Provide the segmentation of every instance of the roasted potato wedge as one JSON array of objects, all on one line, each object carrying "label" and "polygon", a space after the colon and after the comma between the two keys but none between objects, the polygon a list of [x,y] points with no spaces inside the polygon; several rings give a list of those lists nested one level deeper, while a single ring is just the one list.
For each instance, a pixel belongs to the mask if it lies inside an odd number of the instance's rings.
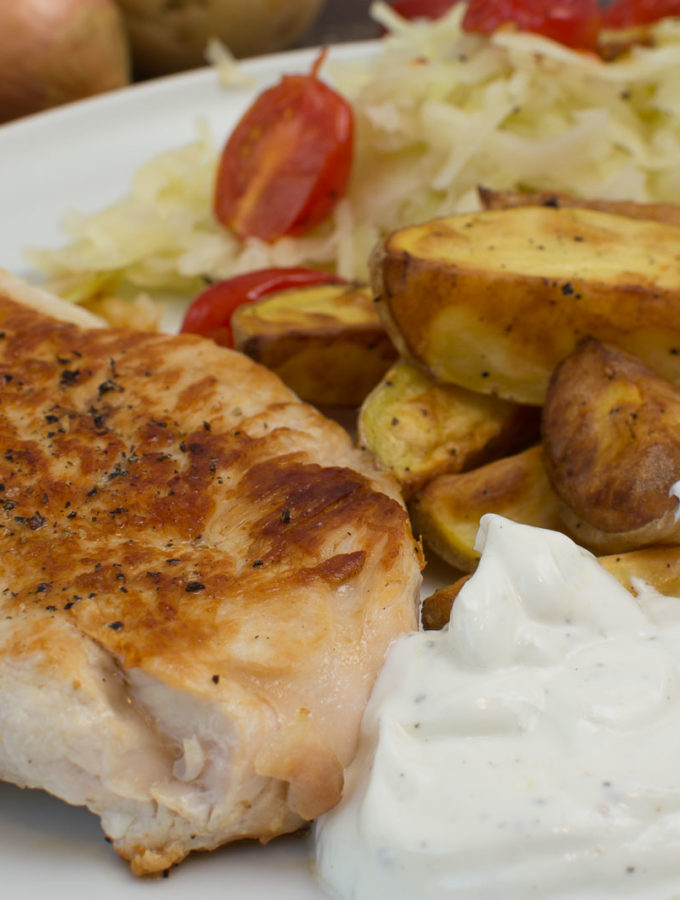
[{"label": "roasted potato wedge", "polygon": [[453,216],[397,231],[378,244],[371,258],[372,279],[383,321],[402,356],[419,361],[436,379],[524,403],[542,405],[551,372],[583,336],[590,335],[623,347],[654,366],[667,379],[680,382],[680,227],[585,209],[530,207]]},{"label": "roasted potato wedge", "polygon": [[520,453],[495,461],[465,473],[444,475],[432,480],[413,499],[410,508],[414,532],[421,535],[426,545],[449,564],[465,572],[473,571],[480,557],[474,546],[481,516],[488,512],[494,512],[521,523],[565,531],[560,518],[558,500],[549,484],[542,460],[542,450],[539,444]]},{"label": "roasted potato wedge", "polygon": [[371,290],[366,285],[323,284],[271,293],[257,302],[239,307],[232,318],[235,347],[277,373],[302,399],[320,406],[358,406],[396,358],[396,352],[379,319]]},{"label": "roasted potato wedge", "polygon": [[[668,545],[661,547],[650,547],[630,552],[599,557],[599,561],[630,593],[637,594],[642,584],[647,585],[662,594],[674,597],[680,596],[680,545]],[[421,611],[421,624],[425,630],[438,630],[448,624],[452,606],[458,594],[470,575],[464,575],[451,584],[439,589],[423,600]]]},{"label": "roasted potato wedge", "polygon": [[488,210],[509,209],[528,206],[541,206],[567,208],[582,208],[620,215],[635,219],[650,220],[671,225],[680,226],[680,206],[674,204],[656,203],[640,203],[623,200],[591,199],[579,198],[566,193],[545,191],[535,192],[511,191],[498,191],[479,186],[478,193],[483,208]]},{"label": "roasted potato wedge", "polygon": [[392,366],[362,404],[358,420],[358,441],[371,450],[381,465],[395,474],[407,499],[435,476],[449,472],[461,472],[524,448],[537,441],[539,436],[539,416],[536,407],[522,406],[490,396],[472,392],[460,387],[435,382],[416,365],[401,359]]},{"label": "roasted potato wedge", "polygon": [[655,373],[637,358],[613,346],[587,338],[556,368],[549,386],[542,415],[542,427],[546,470],[554,491],[562,502],[562,517],[573,536],[601,552],[617,552],[650,544],[680,541],[680,520],[676,520],[679,499],[668,492],[680,476],[680,388]]}]

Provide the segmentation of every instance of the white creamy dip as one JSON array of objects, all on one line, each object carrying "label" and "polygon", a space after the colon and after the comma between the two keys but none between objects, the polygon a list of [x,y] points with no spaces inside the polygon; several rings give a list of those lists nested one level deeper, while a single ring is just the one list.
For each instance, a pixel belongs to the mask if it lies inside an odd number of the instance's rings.
[{"label": "white creamy dip", "polygon": [[478,536],[482,562],[456,598],[448,629],[408,635],[393,643],[365,714],[359,754],[348,774],[344,800],[318,822],[315,832],[319,878],[333,896],[363,900],[395,900],[569,898],[664,900],[680,897],[680,601],[647,591],[635,599],[586,552],[560,534],[513,523],[498,516],[484,516]]}]

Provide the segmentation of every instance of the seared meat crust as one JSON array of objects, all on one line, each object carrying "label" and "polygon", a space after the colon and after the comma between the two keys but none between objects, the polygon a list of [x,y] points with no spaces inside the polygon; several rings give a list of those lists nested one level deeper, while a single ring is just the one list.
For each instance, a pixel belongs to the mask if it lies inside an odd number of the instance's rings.
[{"label": "seared meat crust", "polygon": [[206,849],[239,837],[269,838],[296,828],[338,801],[343,769],[352,757],[363,707],[390,639],[415,626],[420,556],[392,481],[356,450],[343,430],[297,399],[277,378],[245,357],[191,336],[153,335],[113,329],[86,329],[56,321],[8,299],[0,298],[0,478],[2,615],[0,629],[0,778],[49,790],[72,803],[84,803],[97,813],[118,852],[140,873],[162,870],[194,849]]}]

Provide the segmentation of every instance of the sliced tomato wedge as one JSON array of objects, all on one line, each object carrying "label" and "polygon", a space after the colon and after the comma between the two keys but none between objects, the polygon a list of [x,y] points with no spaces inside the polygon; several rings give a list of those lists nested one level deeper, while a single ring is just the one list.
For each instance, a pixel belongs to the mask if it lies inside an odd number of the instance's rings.
[{"label": "sliced tomato wedge", "polygon": [[299,235],[313,228],[330,213],[346,190],[351,170],[353,151],[354,118],[351,106],[341,95],[319,79],[318,70],[326,54],[322,51],[308,75],[284,76],[279,83],[260,94],[233,131],[222,152],[215,185],[214,210],[217,219],[241,238],[254,237],[271,242],[285,235]]},{"label": "sliced tomato wedge", "polygon": [[395,0],[389,4],[399,15],[408,20],[420,18],[431,19],[437,19],[442,17],[456,4],[461,0]]},{"label": "sliced tomato wedge", "polygon": [[604,28],[616,29],[625,28],[652,23],[662,18],[672,16],[680,16],[680,0],[613,0],[615,1],[605,8],[602,15]]},{"label": "sliced tomato wedge", "polygon": [[596,50],[601,22],[601,15],[598,0],[546,0],[542,2],[528,2],[524,0],[470,0],[461,26],[467,31],[490,34],[506,23],[514,23],[519,29],[540,34],[574,49]]},{"label": "sliced tomato wedge", "polygon": [[236,309],[269,293],[290,288],[323,283],[339,283],[344,280],[327,272],[301,267],[279,267],[245,273],[212,285],[196,297],[187,310],[180,331],[209,337],[222,346],[233,347],[233,335],[231,325],[231,318]]}]

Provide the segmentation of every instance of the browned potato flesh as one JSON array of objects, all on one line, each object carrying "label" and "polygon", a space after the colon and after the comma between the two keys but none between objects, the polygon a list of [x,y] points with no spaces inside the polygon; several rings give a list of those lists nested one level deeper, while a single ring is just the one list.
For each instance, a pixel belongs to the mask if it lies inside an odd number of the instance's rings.
[{"label": "browned potato flesh", "polygon": [[573,535],[605,553],[655,543],[680,540],[680,522],[676,522],[677,498],[669,494],[671,486],[680,478],[680,389],[655,373],[634,356],[593,339],[586,339],[558,366],[549,385],[542,420],[546,470],[554,490],[564,504],[563,517]]},{"label": "browned potato flesh", "polygon": [[371,290],[366,286],[334,284],[323,284],[271,293],[255,303],[242,306],[235,312],[232,322],[235,347],[272,370],[304,400],[319,405],[357,407],[380,379],[396,357],[396,352],[379,319]]},{"label": "browned potato flesh", "polygon": [[449,564],[463,571],[473,571],[481,555],[473,548],[482,514],[494,512],[521,523],[564,531],[558,509],[558,501],[549,484],[542,461],[542,448],[537,445],[518,454],[495,461],[465,473],[439,476],[431,481],[414,499],[410,508],[414,532],[421,535],[426,545]]},{"label": "browned potato flesh", "polygon": [[523,403],[542,405],[552,369],[587,335],[619,345],[647,361],[669,380],[680,382],[680,227],[584,209],[528,207],[449,217],[393,232],[375,249],[371,261],[373,285],[381,300],[378,306],[389,333],[403,356],[415,359],[437,379]]},{"label": "browned potato flesh", "polygon": [[566,193],[545,191],[535,192],[511,191],[497,191],[480,186],[478,193],[483,208],[488,210],[507,209],[528,206],[542,206],[590,209],[639,219],[645,219],[680,227],[680,206],[674,204],[656,203],[638,203],[634,201],[579,198]]},{"label": "browned potato flesh", "polygon": [[434,477],[449,472],[461,472],[528,446],[537,441],[539,416],[535,407],[522,406],[490,396],[472,392],[460,387],[436,382],[414,364],[400,359],[388,372],[362,404],[358,421],[359,442],[373,452],[381,465],[395,474],[405,496],[409,497]]}]

